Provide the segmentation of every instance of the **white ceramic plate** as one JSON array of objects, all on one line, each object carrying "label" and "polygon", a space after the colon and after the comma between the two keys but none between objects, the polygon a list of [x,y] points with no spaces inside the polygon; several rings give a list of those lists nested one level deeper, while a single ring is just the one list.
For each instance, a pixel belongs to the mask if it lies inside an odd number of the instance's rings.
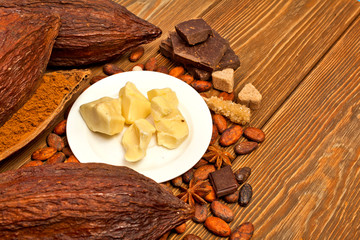
[{"label": "white ceramic plate", "polygon": [[[212,121],[210,112],[206,104],[199,94],[190,86],[184,82],[176,78],[169,75],[150,71],[131,71],[110,76],[94,84],[84,91],[75,102],[70,111],[67,122],[67,136],[69,145],[73,152],[80,162],[84,163],[89,162],[99,162],[113,165],[129,167],[160,183],[174,178],[182,174],[195,165],[205,152],[209,144],[212,133]],[[154,135],[149,145],[145,158],[135,163],[127,162],[124,158],[124,151],[121,141],[122,135],[126,127],[121,133],[114,136],[108,136],[90,131],[86,125],[79,112],[79,108],[82,104],[87,103],[105,96],[114,97],[118,97],[118,92],[128,81],[133,82],[142,93],[147,97],[147,91],[157,88],[170,88],[175,91],[179,101],[179,109],[187,121],[189,129],[189,134],[185,141],[177,148],[172,150],[167,149],[156,144],[156,137]]]}]

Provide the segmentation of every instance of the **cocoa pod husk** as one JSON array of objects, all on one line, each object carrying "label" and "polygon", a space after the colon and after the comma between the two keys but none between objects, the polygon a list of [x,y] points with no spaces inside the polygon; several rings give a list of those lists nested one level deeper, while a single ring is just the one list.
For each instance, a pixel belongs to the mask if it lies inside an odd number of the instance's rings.
[{"label": "cocoa pod husk", "polygon": [[193,209],[188,205],[165,190],[157,183],[151,179],[146,177],[127,167],[110,165],[98,163],[86,163],[82,164],[68,163],[59,163],[57,164],[45,164],[40,166],[8,171],[0,174],[0,230],[2,239],[18,239],[36,239],[40,236],[44,239],[125,239],[149,239],[157,239],[175,227],[185,222],[193,217]]},{"label": "cocoa pod husk", "polygon": [[59,15],[61,20],[61,27],[57,38],[53,48],[49,65],[56,66],[80,66],[109,61],[120,56],[129,50],[140,45],[150,42],[157,38],[161,35],[161,30],[152,24],[138,17],[129,11],[124,7],[110,0],[79,0],[75,1],[67,0],[44,0],[40,1],[28,0],[0,0],[0,7],[19,9],[37,13],[46,13],[50,12]]},{"label": "cocoa pod husk", "polygon": [[[0,126],[2,126],[32,95],[41,83],[42,76],[47,66],[54,43],[59,31],[60,25],[60,18],[55,14],[50,13],[38,14],[14,10],[4,9],[0,8],[0,38],[0,60],[1,64],[0,69]],[[4,1],[8,3],[13,1]]]}]

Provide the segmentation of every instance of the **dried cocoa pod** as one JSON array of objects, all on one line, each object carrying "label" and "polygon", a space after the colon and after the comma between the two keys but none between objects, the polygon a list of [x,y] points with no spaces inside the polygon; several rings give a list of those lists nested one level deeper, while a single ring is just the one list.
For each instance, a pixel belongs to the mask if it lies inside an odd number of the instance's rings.
[{"label": "dried cocoa pod", "polygon": [[216,169],[214,165],[210,164],[207,164],[198,168],[194,171],[194,178],[196,181],[200,180],[204,180],[208,179],[210,173],[215,171]]},{"label": "dried cocoa pod", "polygon": [[62,150],[65,146],[65,144],[62,138],[58,135],[54,133],[50,133],[47,137],[46,142],[47,140],[47,145],[54,148],[58,151],[62,151]]},{"label": "dried cocoa pod", "polygon": [[52,147],[46,147],[35,150],[32,154],[31,157],[33,160],[45,160],[49,158],[54,155],[57,151],[56,148]]},{"label": "dried cocoa pod", "polygon": [[129,239],[129,235],[133,239],[157,239],[170,230],[193,217],[193,209],[176,197],[162,188],[159,184],[129,168],[96,163],[77,164],[73,163],[45,164],[40,166],[9,171],[0,174],[0,230],[2,239],[28,239],[36,239],[40,236],[44,239]]},{"label": "dried cocoa pod", "polygon": [[241,168],[237,170],[236,170],[234,174],[235,178],[240,185],[244,183],[248,178],[251,174],[251,169],[248,167],[245,167]]},{"label": "dried cocoa pod", "polygon": [[173,68],[169,71],[169,75],[173,76],[177,78],[184,74],[185,73],[185,69],[181,66],[178,66]]},{"label": "dried cocoa pod", "polygon": [[252,188],[250,184],[246,183],[240,188],[239,195],[239,200],[238,202],[240,206],[245,207],[249,204],[252,198]]},{"label": "dried cocoa pod", "polygon": [[148,60],[145,64],[144,67],[144,69],[149,71],[153,71],[157,70],[157,61],[155,57],[153,57],[149,59]]},{"label": "dried cocoa pod", "polygon": [[224,147],[229,146],[235,143],[239,140],[243,133],[242,127],[239,125],[235,124],[225,130],[222,134],[219,140],[219,144]]},{"label": "dried cocoa pod", "polygon": [[67,120],[65,119],[61,121],[54,127],[54,128],[53,132],[58,135],[60,136],[65,135],[66,131],[66,126]]},{"label": "dried cocoa pod", "polygon": [[198,92],[204,92],[210,90],[212,86],[212,83],[208,81],[202,80],[197,80],[193,81],[190,85]]},{"label": "dried cocoa pod", "polygon": [[138,61],[143,55],[145,50],[143,46],[139,46],[131,50],[131,52],[129,56],[129,61],[134,62]]},{"label": "dried cocoa pod", "polygon": [[208,230],[214,234],[219,236],[224,237],[230,236],[231,232],[231,230],[228,224],[223,220],[220,218],[211,216],[207,218],[204,224],[204,225]]},{"label": "dried cocoa pod", "polygon": [[48,63],[53,45],[60,28],[60,20],[58,16],[50,14],[41,14],[27,13],[20,11],[13,11],[0,8],[0,47],[0,63],[1,61],[0,71],[0,127],[30,98],[40,84],[44,72]]},{"label": "dried cocoa pod", "polygon": [[250,140],[261,143],[262,142],[265,140],[265,134],[261,129],[253,127],[246,127],[244,131],[244,136]]},{"label": "dried cocoa pod", "polygon": [[219,114],[213,114],[212,119],[213,117],[213,121],[217,128],[220,134],[221,134],[226,130],[228,126],[227,125],[227,121],[225,117]]},{"label": "dried cocoa pod", "polygon": [[53,49],[49,64],[53,66],[79,66],[102,62],[109,61],[121,55],[134,47],[147,43],[155,39],[161,35],[161,30],[152,24],[136,16],[130,12],[124,7],[110,0],[45,0],[41,1],[29,0],[0,0],[0,7],[13,8],[18,10],[23,9],[31,12],[42,13],[48,13],[50,8],[52,13],[60,15],[61,23],[61,27]]},{"label": "dried cocoa pod", "polygon": [[193,234],[188,234],[182,239],[185,240],[202,240],[202,238],[200,238],[200,237]]},{"label": "dried cocoa pod", "polygon": [[249,240],[252,238],[254,230],[254,228],[253,224],[249,222],[244,222],[246,223],[242,223],[236,230],[232,232],[229,239],[232,240]]},{"label": "dried cocoa pod", "polygon": [[230,222],[233,221],[234,217],[234,212],[227,206],[218,201],[213,201],[210,206],[212,212],[215,216],[220,218],[226,222]]},{"label": "dried cocoa pod", "polygon": [[258,143],[256,142],[251,141],[247,141],[245,142],[241,142],[235,145],[234,150],[234,151],[237,155],[241,155],[248,154],[255,150],[258,146]]},{"label": "dried cocoa pod", "polygon": [[64,153],[62,152],[58,152],[56,153],[47,160],[46,163],[49,164],[61,163],[65,161],[66,157]]},{"label": "dried cocoa pod", "polygon": [[208,214],[208,209],[206,204],[203,204],[195,203],[195,213],[193,218],[192,219],[193,221],[197,223],[201,223],[205,222],[206,219]]},{"label": "dried cocoa pod", "polygon": [[115,74],[124,72],[124,70],[114,64],[108,63],[103,66],[103,71],[106,75],[111,76],[109,75],[113,75]]}]

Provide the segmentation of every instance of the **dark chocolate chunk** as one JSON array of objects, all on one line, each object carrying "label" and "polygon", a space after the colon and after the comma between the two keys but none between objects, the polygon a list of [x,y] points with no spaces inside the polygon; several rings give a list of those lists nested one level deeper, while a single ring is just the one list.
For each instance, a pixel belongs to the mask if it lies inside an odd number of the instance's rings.
[{"label": "dark chocolate chunk", "polygon": [[235,70],[240,66],[240,61],[238,57],[235,53],[231,48],[230,46],[229,46],[224,55],[220,61],[216,66],[216,71],[225,69],[226,68],[231,68]]},{"label": "dark chocolate chunk", "polygon": [[190,75],[192,75],[195,79],[200,80],[208,80],[210,78],[211,74],[210,72],[203,70],[190,66],[186,66],[186,68]]},{"label": "dark chocolate chunk", "polygon": [[227,41],[218,34],[217,32],[213,31],[213,35],[209,37],[207,41],[201,43],[194,46],[190,46],[185,43],[176,32],[170,33],[170,37],[173,49],[174,56],[174,60],[182,63],[185,65],[190,65],[197,68],[211,72],[214,70],[228,48],[229,45]]},{"label": "dark chocolate chunk", "polygon": [[169,37],[166,39],[162,40],[159,46],[160,53],[166,57],[172,59],[173,59],[173,49],[171,43],[170,37]]},{"label": "dark chocolate chunk", "polygon": [[180,23],[175,26],[176,31],[183,41],[190,45],[193,45],[206,41],[211,34],[212,36],[212,30],[210,26],[202,19],[192,19],[187,21]]},{"label": "dark chocolate chunk", "polygon": [[232,170],[230,166],[226,166],[209,174],[209,178],[217,196],[217,197],[221,197],[235,192],[237,189],[238,185]]}]

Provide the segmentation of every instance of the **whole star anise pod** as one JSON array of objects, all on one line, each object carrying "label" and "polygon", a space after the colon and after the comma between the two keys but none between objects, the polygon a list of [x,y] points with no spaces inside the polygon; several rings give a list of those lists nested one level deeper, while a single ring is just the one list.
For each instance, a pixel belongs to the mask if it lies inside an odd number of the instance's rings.
[{"label": "whole star anise pod", "polygon": [[189,182],[189,184],[188,188],[183,187],[181,186],[180,188],[183,192],[176,196],[179,198],[190,205],[191,206],[195,206],[195,201],[202,204],[206,204],[207,202],[200,196],[205,196],[211,191],[207,188],[206,183],[206,181],[201,180],[195,181],[197,180],[193,179]]},{"label": "whole star anise pod", "polygon": [[221,167],[224,163],[231,166],[232,165],[231,162],[234,158],[229,152],[225,151],[226,150],[222,148],[214,145],[210,145],[207,150],[206,152],[203,156],[204,159],[211,163],[214,163],[216,168],[218,169],[222,168]]}]

